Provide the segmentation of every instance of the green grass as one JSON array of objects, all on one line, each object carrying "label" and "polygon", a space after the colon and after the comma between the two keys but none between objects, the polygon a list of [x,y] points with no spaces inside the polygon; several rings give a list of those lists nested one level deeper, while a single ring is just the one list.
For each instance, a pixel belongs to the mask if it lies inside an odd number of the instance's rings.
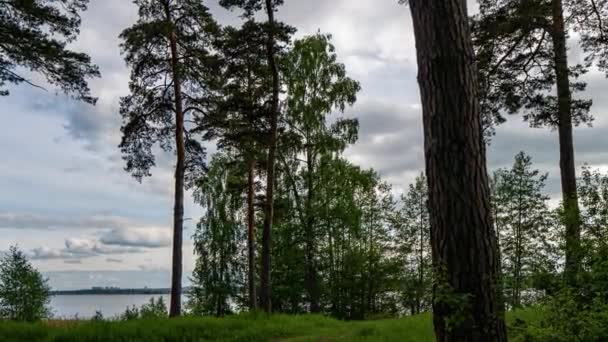
[{"label": "green grass", "polygon": [[[31,324],[7,322],[0,323],[0,342],[40,341],[55,341],[59,342],[78,341],[130,341],[144,341],[148,342],[173,341],[245,341],[249,342],[264,341],[289,342],[317,341],[321,342],[340,341],[386,341],[417,342],[434,341],[430,314],[425,314],[406,318],[356,322],[344,322],[325,317],[312,315],[300,316],[274,315],[270,318],[263,315],[242,315],[220,319],[187,317],[178,319],[148,320],[121,322],[86,322],[61,324],[60,322]],[[540,312],[536,310],[527,310],[508,315],[508,322],[512,325],[517,319],[528,322],[538,320]]]}]

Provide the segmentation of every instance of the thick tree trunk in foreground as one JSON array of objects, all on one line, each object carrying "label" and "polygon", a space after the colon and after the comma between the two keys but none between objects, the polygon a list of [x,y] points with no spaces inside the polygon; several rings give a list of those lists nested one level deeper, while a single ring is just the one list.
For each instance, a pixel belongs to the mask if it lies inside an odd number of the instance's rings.
[{"label": "thick tree trunk in foreground", "polygon": [[572,100],[570,87],[565,28],[564,24],[562,0],[552,0],[553,30],[552,34],[558,99],[558,125],[560,153],[561,184],[565,214],[566,238],[566,250],[565,279],[569,285],[575,285],[580,262],[580,227],[581,223],[577,192],[573,136],[573,130],[571,110],[571,104]]},{"label": "thick tree trunk in foreground", "polygon": [[262,306],[266,313],[272,313],[271,296],[271,258],[272,232],[274,204],[275,165],[277,138],[277,126],[279,106],[279,74],[275,59],[274,23],[274,7],[271,0],[266,0],[266,9],[268,17],[269,29],[267,41],[267,55],[268,61],[273,77],[273,88],[272,101],[270,111],[270,135],[268,143],[267,174],[265,214],[262,236],[261,295]]},{"label": "thick tree trunk in foreground", "polygon": [[[182,105],[181,86],[178,67],[178,57],[176,36],[174,32],[170,35],[171,59],[174,82],[176,122],[176,144],[177,160],[175,174],[174,224],[173,241],[171,299],[170,302],[170,316],[175,317],[181,315],[182,271],[182,251],[183,229],[183,218],[184,210],[183,206],[184,194],[184,172],[185,154],[184,131],[184,117]],[[166,14],[169,16],[168,9]]]},{"label": "thick tree trunk in foreground", "polygon": [[[499,342],[507,340],[500,293],[499,256],[491,214],[490,197],[486,167],[485,150],[481,125],[477,73],[468,22],[466,0],[410,0],[416,40],[419,71],[418,77],[423,108],[426,168],[428,178],[432,252],[438,283],[434,289],[434,322],[437,341],[485,341]],[[447,296],[460,303],[455,306],[441,296]]]},{"label": "thick tree trunk in foreground", "polygon": [[252,160],[249,165],[248,176],[248,182],[247,203],[248,207],[247,212],[247,220],[248,232],[247,236],[248,250],[248,279],[249,301],[249,306],[250,310],[257,310],[257,298],[255,282],[255,221],[254,198],[254,176],[255,162]]}]

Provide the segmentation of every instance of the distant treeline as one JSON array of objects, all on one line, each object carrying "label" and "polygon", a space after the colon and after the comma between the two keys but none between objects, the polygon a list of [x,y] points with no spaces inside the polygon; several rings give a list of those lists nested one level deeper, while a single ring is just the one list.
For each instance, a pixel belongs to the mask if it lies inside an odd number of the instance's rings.
[{"label": "distant treeline", "polygon": [[[71,290],[51,291],[51,295],[100,295],[98,294],[107,295],[125,295],[144,294],[155,295],[170,294],[170,288],[146,288],[132,289],[110,288],[90,288],[92,289]],[[189,292],[189,288],[185,288],[183,292]]]}]

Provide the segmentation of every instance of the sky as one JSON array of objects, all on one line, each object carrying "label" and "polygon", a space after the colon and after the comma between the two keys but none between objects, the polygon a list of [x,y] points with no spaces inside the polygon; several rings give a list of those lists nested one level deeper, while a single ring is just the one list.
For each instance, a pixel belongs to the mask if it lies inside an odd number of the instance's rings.
[{"label": "sky", "polygon": [[[168,287],[170,278],[172,198],[172,159],[170,155],[161,156],[152,176],[139,183],[125,172],[119,149],[120,131],[119,98],[128,94],[129,71],[120,54],[118,34],[137,20],[136,7],[128,0],[93,0],[83,18],[80,38],[71,45],[73,49],[88,53],[100,68],[102,78],[90,81],[92,93],[100,99],[95,107],[76,102],[50,89],[46,91],[24,85],[10,87],[11,96],[0,98],[0,114],[4,119],[0,129],[0,232],[0,252],[15,244],[26,251],[35,266],[47,276],[54,289],[79,289],[94,286],[147,287]],[[415,46],[409,9],[394,0],[377,1],[365,0],[286,0],[277,17],[297,28],[299,37],[319,32],[332,34],[339,58],[346,66],[349,76],[361,82],[362,90],[355,105],[344,114],[360,120],[359,141],[346,151],[347,159],[363,167],[376,169],[393,187],[396,194],[402,192],[424,168],[421,109],[416,74]],[[499,128],[488,149],[489,171],[511,166],[515,154],[523,150],[532,156],[535,166],[550,174],[546,191],[556,202],[559,197],[559,160],[556,131],[530,128],[517,116],[513,116]],[[582,127],[574,129],[577,165],[587,164],[608,171],[608,95],[608,81],[602,73],[593,70],[584,77],[589,84],[585,96],[594,99],[593,112],[596,118],[592,128]],[[202,212],[189,195],[186,199],[184,257],[185,281],[194,265],[193,246],[190,238]],[[220,24],[239,24],[238,14],[223,9],[213,0],[206,3]],[[571,61],[581,60],[580,52],[574,47],[570,52]],[[39,76],[31,75],[33,80],[40,81]]]}]

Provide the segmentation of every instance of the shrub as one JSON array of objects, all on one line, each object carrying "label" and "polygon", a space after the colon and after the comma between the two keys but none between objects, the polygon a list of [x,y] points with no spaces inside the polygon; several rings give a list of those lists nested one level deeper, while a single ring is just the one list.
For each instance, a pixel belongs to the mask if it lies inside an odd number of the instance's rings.
[{"label": "shrub", "polygon": [[50,288],[47,281],[29,262],[24,253],[14,246],[11,246],[9,251],[0,261],[0,317],[4,319],[22,321],[37,321],[50,316],[49,301],[50,303]]},{"label": "shrub", "polygon": [[91,321],[95,321],[99,322],[100,321],[104,321],[104,317],[101,311],[97,309],[94,315],[91,319]]},{"label": "shrub", "polygon": [[139,318],[139,309],[135,306],[131,306],[133,307],[127,307],[124,313],[120,316],[120,320],[126,321],[135,320]]},{"label": "shrub", "polygon": [[126,321],[138,319],[149,319],[164,318],[168,316],[168,309],[162,296],[157,299],[151,297],[149,303],[142,305],[139,309],[135,306],[127,307],[124,313],[120,317],[121,320]]},{"label": "shrub", "polygon": [[517,341],[552,342],[567,342],[571,341],[590,342],[608,341],[608,247],[600,247],[588,253],[579,276],[579,285],[575,287],[563,287],[547,300],[544,306],[543,319],[531,324],[521,321],[511,326],[520,332]]},{"label": "shrub", "polygon": [[140,307],[139,312],[140,318],[144,319],[159,318],[163,318],[168,316],[168,312],[167,307],[162,296],[157,298],[159,299],[151,298],[148,304],[145,304]]}]

